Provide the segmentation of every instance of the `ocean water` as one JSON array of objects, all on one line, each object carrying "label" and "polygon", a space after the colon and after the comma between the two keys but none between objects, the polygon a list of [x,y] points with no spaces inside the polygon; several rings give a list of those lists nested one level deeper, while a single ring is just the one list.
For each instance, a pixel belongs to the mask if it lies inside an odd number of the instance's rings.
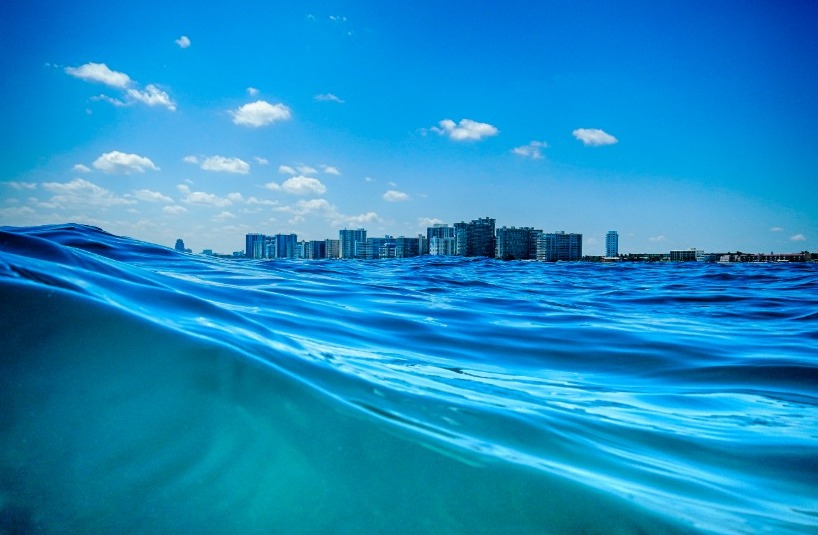
[{"label": "ocean water", "polygon": [[446,533],[818,533],[818,264],[551,264],[437,257],[390,261],[232,261],[185,254],[77,225],[0,229],[0,533]]}]

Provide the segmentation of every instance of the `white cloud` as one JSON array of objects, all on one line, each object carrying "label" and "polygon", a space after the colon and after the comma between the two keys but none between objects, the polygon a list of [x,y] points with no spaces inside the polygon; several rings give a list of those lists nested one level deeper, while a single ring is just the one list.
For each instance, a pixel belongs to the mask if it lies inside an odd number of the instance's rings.
[{"label": "white cloud", "polygon": [[49,201],[59,207],[66,207],[78,205],[84,206],[105,207],[136,204],[136,201],[117,196],[110,191],[86,180],[78,178],[66,183],[49,182],[42,185],[44,189],[56,194]]},{"label": "white cloud", "polygon": [[789,237],[790,241],[799,242],[806,241],[807,239],[805,235],[800,233]]},{"label": "white cloud", "polygon": [[187,210],[185,207],[178,205],[171,206],[165,206],[162,211],[167,214],[174,215],[178,215],[187,212]]},{"label": "white cloud", "polygon": [[784,230],[782,227],[773,227],[769,229],[771,230],[769,231],[774,232],[780,232]]},{"label": "white cloud", "polygon": [[265,165],[269,164],[269,160],[268,160],[265,158],[256,156],[255,158],[254,156],[255,161],[260,165]]},{"label": "white cloud", "polygon": [[395,190],[390,190],[385,193],[382,197],[385,201],[392,202],[397,202],[409,200],[409,195],[403,192]]},{"label": "white cloud", "polygon": [[252,196],[245,200],[247,205],[275,206],[276,206],[280,203],[277,201],[270,200],[264,199],[260,199]]},{"label": "white cloud", "polygon": [[246,90],[247,94],[250,96],[255,96],[259,94],[259,90],[256,88],[252,87],[248,87]]},{"label": "white cloud", "polygon": [[280,165],[278,169],[279,173],[294,175],[298,172],[292,167],[285,165]]},{"label": "white cloud", "polygon": [[200,163],[198,157],[193,155],[190,155],[183,158],[183,161],[187,163],[198,165]]},{"label": "white cloud", "polygon": [[250,169],[250,165],[246,162],[238,158],[232,157],[212,156],[205,159],[201,164],[201,169],[208,171],[219,172],[225,172],[237,174],[247,174]]},{"label": "white cloud", "polygon": [[291,117],[291,112],[288,107],[280,103],[274,105],[262,100],[253,103],[245,104],[236,110],[231,112],[233,116],[233,122],[238,125],[253,127],[259,127],[267,125],[277,121],[289,120]]},{"label": "white cloud", "polygon": [[361,225],[372,222],[381,220],[377,213],[373,212],[367,212],[367,213],[354,216],[346,216],[343,222],[346,224],[351,226],[356,225]]},{"label": "white cloud", "polygon": [[226,211],[222,211],[222,212],[215,216],[213,218],[214,221],[221,222],[236,218],[236,216],[230,212]]},{"label": "white cloud", "polygon": [[592,129],[580,128],[574,130],[572,133],[575,138],[580,141],[586,146],[599,146],[615,144],[618,142],[618,139],[600,129]]},{"label": "white cloud", "polygon": [[191,191],[187,185],[182,184],[176,187],[180,192],[184,194],[182,201],[188,204],[201,205],[206,205],[220,207],[225,207],[233,204],[231,200],[227,198],[223,198],[213,194],[197,191]]},{"label": "white cloud", "polygon": [[443,224],[444,222],[443,220],[436,218],[420,217],[422,218],[418,218],[418,226],[422,228],[432,227],[436,224]]},{"label": "white cloud", "polygon": [[318,180],[313,178],[300,175],[289,178],[281,184],[281,189],[289,193],[301,195],[308,194],[313,194],[320,195],[326,192],[326,187]]},{"label": "white cloud", "polygon": [[317,215],[329,221],[333,227],[352,226],[360,226],[367,223],[382,221],[375,211],[357,215],[346,215],[340,212],[337,207],[331,204],[326,199],[310,199],[308,200],[301,200],[291,206],[282,206],[275,209],[276,211],[288,213],[294,215],[289,221],[294,221],[303,222],[308,215]]},{"label": "white cloud", "polygon": [[154,191],[145,189],[133,191],[133,197],[139,200],[150,202],[161,202],[170,203],[174,201],[171,198],[159,192]]},{"label": "white cloud", "polygon": [[334,166],[322,165],[322,170],[323,168],[324,173],[329,174],[340,176],[341,174],[340,170]]},{"label": "white cloud", "polygon": [[281,187],[278,183],[274,182],[269,182],[263,186],[264,188],[272,190],[277,191],[281,189]]},{"label": "white cloud", "polygon": [[372,177],[368,176],[363,179],[367,182],[372,182],[375,180]]},{"label": "white cloud", "polygon": [[174,41],[180,48],[184,49],[188,48],[191,44],[190,40],[187,36],[183,35],[180,38]]},{"label": "white cloud", "polygon": [[159,170],[149,158],[133,154],[129,154],[118,151],[111,151],[113,152],[104,153],[93,162],[94,167],[106,173],[113,174],[129,174],[133,172],[144,173],[146,169],[157,171]]},{"label": "white cloud", "polygon": [[72,167],[73,172],[84,173],[89,173],[93,171],[90,168],[83,164],[77,164]]},{"label": "white cloud", "polygon": [[2,183],[14,189],[19,190],[29,190],[36,189],[37,185],[36,183],[29,182],[10,181]]},{"label": "white cloud", "polygon": [[141,102],[149,106],[154,106],[158,105],[166,107],[170,111],[176,111],[176,105],[167,93],[163,91],[153,84],[148,84],[143,91],[135,89],[128,89],[126,95],[134,101]]},{"label": "white cloud", "polygon": [[542,149],[547,148],[548,144],[542,141],[532,141],[527,145],[514,148],[512,153],[533,159],[542,159]]},{"label": "white cloud", "polygon": [[483,138],[497,135],[499,131],[496,127],[490,124],[478,122],[468,119],[463,119],[456,123],[449,119],[444,119],[439,122],[439,127],[432,127],[431,130],[441,135],[446,135],[451,139],[456,141],[473,140],[479,140]]},{"label": "white cloud", "polygon": [[[117,107],[123,107],[128,105],[127,103],[121,100],[108,96],[109,95],[100,94],[100,95],[92,97],[91,98],[92,101],[102,101],[107,102]],[[92,113],[88,110],[87,111],[88,113]]]},{"label": "white cloud", "polygon": [[303,175],[315,174],[317,171],[316,169],[310,166],[301,164],[303,165],[301,165],[297,166],[297,171]]},{"label": "white cloud", "polygon": [[346,101],[331,93],[327,93],[325,94],[319,94],[314,97],[315,100],[321,102],[334,102],[342,104]]},{"label": "white cloud", "polygon": [[130,77],[124,73],[111,70],[106,64],[89,62],[78,67],[66,67],[65,72],[70,75],[86,81],[102,83],[111,87],[120,88],[126,88],[131,82]]},{"label": "white cloud", "polygon": [[662,242],[666,241],[666,237],[663,235],[657,235],[659,236],[650,237],[647,239],[651,242]]}]

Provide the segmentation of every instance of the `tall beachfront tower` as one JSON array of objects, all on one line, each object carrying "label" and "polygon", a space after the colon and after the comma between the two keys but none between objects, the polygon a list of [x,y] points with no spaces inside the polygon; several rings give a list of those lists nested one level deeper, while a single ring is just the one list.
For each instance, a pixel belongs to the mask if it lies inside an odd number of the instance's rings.
[{"label": "tall beachfront tower", "polygon": [[362,257],[364,252],[363,249],[367,240],[365,228],[353,229],[343,229],[339,231],[340,258],[353,258]]},{"label": "tall beachfront tower", "polygon": [[606,252],[605,257],[618,257],[618,235],[617,231],[612,230],[607,232],[606,239]]}]

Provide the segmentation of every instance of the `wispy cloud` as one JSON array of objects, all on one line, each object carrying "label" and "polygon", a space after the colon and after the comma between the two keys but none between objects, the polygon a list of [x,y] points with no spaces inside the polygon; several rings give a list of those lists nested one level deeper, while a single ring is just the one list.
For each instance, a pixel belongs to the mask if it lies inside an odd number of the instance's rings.
[{"label": "wispy cloud", "polygon": [[533,159],[542,159],[542,149],[547,148],[548,144],[542,141],[531,141],[529,144],[519,147],[514,148],[512,152],[515,154]]},{"label": "wispy cloud", "polygon": [[129,174],[135,172],[143,173],[147,170],[151,170],[158,171],[159,169],[149,158],[135,154],[130,154],[117,151],[114,151],[103,154],[94,161],[92,165],[103,172],[110,174]]},{"label": "wispy cloud", "polygon": [[650,237],[647,239],[651,242],[662,242],[666,241],[666,237],[663,235],[657,235],[659,236]]},{"label": "wispy cloud", "polygon": [[338,176],[342,175],[339,169],[333,166],[325,165],[321,165],[321,169],[322,168],[324,173]]},{"label": "wispy cloud", "polygon": [[111,70],[105,63],[95,63],[91,62],[77,67],[67,67],[64,69],[66,73],[74,77],[90,82],[102,83],[111,87],[123,89],[127,87],[131,84],[131,79],[126,73]]},{"label": "wispy cloud", "polygon": [[72,171],[79,173],[91,173],[92,171],[89,167],[83,164],[76,164],[72,167]]},{"label": "wispy cloud", "polygon": [[326,186],[315,178],[300,175],[289,178],[281,184],[281,189],[289,193],[300,195],[313,194],[320,195],[326,192]]},{"label": "wispy cloud", "polygon": [[66,183],[49,182],[42,185],[44,189],[56,194],[49,200],[54,206],[66,208],[87,206],[106,207],[137,204],[135,200],[121,197],[106,189],[86,180],[78,178]]},{"label": "wispy cloud", "polygon": [[484,138],[497,135],[499,131],[496,127],[490,124],[478,122],[470,119],[463,119],[456,123],[452,120],[448,119],[444,119],[439,122],[439,126],[431,128],[431,131],[438,133],[440,135],[445,135],[454,141],[480,140]]},{"label": "wispy cloud", "polygon": [[405,201],[409,200],[409,195],[404,192],[399,191],[395,190],[389,190],[381,196],[385,201],[390,202],[398,202]]},{"label": "wispy cloud", "polygon": [[139,200],[150,202],[157,202],[172,203],[173,201],[171,198],[159,192],[146,189],[142,189],[133,192],[132,196]]},{"label": "wispy cloud", "polygon": [[177,186],[177,188],[183,195],[182,202],[188,204],[221,207],[231,206],[234,202],[228,198],[220,197],[214,194],[200,191],[193,191],[186,185],[182,184]]},{"label": "wispy cloud", "polygon": [[203,160],[200,167],[204,170],[215,172],[224,172],[236,174],[247,174],[250,170],[250,164],[245,161],[235,157],[226,157],[215,155],[217,156],[211,156]]},{"label": "wispy cloud", "polygon": [[784,229],[781,227],[773,226],[775,227],[770,228],[770,231],[773,232],[782,232]]},{"label": "wispy cloud", "polygon": [[12,188],[16,190],[32,190],[37,188],[37,184],[32,182],[8,181],[6,182],[2,182],[2,184]]},{"label": "wispy cloud", "polygon": [[269,161],[265,158],[256,156],[255,158],[254,156],[255,161],[260,165],[265,165],[269,164]]},{"label": "wispy cloud", "polygon": [[149,106],[163,106],[169,110],[174,111],[176,110],[176,105],[167,93],[153,84],[148,84],[144,90],[130,89],[127,91],[127,95],[132,101],[141,102]]},{"label": "wispy cloud", "polygon": [[251,168],[250,164],[245,161],[235,157],[227,157],[216,155],[207,157],[202,159],[194,155],[190,155],[183,158],[184,162],[196,165],[200,165],[201,169],[214,172],[225,172],[237,174],[247,174]]},{"label": "wispy cloud", "polygon": [[345,103],[345,101],[337,96],[331,93],[326,93],[322,94],[315,95],[314,100],[321,102],[335,102],[341,104]]},{"label": "wispy cloud", "polygon": [[604,131],[600,129],[593,129],[580,128],[574,130],[572,133],[575,138],[580,141],[586,146],[601,146],[614,144],[618,143],[618,139]]},{"label": "wispy cloud", "polygon": [[421,217],[417,219],[419,228],[425,228],[434,226],[436,224],[442,224],[445,222],[438,218]]},{"label": "wispy cloud", "polygon": [[188,48],[191,44],[190,40],[187,36],[183,35],[180,38],[174,41],[180,48],[184,49]]},{"label": "wispy cloud", "polygon": [[151,106],[162,106],[172,111],[176,111],[176,104],[167,93],[155,84],[149,84],[143,89],[126,74],[110,69],[105,63],[95,63],[91,62],[77,67],[67,67],[63,70],[69,75],[88,82],[101,83],[109,87],[122,90],[122,98],[114,98],[103,94],[91,98],[96,101],[104,101],[117,106],[128,106],[138,102]]},{"label": "wispy cloud", "polygon": [[294,175],[298,173],[297,172],[293,167],[285,165],[280,165],[278,169],[279,173],[286,174]]},{"label": "wispy cloud", "polygon": [[178,205],[173,205],[171,206],[166,206],[162,208],[163,213],[171,215],[179,215],[188,211],[185,207]]},{"label": "wispy cloud", "polygon": [[792,235],[789,239],[794,242],[802,242],[807,240],[806,236],[803,234],[799,234]]},{"label": "wispy cloud", "polygon": [[282,103],[271,104],[263,100],[259,100],[252,103],[246,104],[231,112],[234,124],[251,127],[259,127],[267,125],[277,121],[285,121],[291,119],[291,112],[289,108]]}]

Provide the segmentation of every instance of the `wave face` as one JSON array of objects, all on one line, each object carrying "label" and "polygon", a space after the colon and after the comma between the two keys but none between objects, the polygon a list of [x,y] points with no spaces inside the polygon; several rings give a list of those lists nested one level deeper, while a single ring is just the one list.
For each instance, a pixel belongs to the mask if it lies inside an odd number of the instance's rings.
[{"label": "wave face", "polygon": [[0,533],[758,533],[818,532],[818,264],[758,265],[671,264],[551,264],[434,257],[394,261],[228,261],[184,254],[77,225],[0,229],[0,319],[4,334],[0,372]]}]

